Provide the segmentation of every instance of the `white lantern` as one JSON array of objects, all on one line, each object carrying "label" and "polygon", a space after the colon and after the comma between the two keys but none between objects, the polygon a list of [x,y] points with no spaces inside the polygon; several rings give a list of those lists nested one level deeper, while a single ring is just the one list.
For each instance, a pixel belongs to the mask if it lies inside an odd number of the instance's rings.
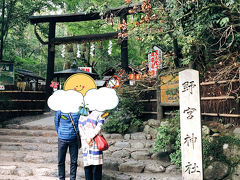
[{"label": "white lantern", "polygon": [[111,55],[112,51],[112,41],[109,41],[108,54]]},{"label": "white lantern", "polygon": [[65,56],[65,45],[62,46],[61,56],[64,58]]},{"label": "white lantern", "polygon": [[95,48],[94,44],[92,44],[90,50],[90,54],[92,58],[94,56],[94,52]]},{"label": "white lantern", "polygon": [[79,44],[77,44],[77,58],[80,58],[81,56]]}]

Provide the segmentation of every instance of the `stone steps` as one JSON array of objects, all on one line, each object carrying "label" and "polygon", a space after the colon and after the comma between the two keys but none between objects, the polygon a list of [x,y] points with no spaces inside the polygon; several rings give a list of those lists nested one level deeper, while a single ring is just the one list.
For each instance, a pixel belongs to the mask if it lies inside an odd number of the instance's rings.
[{"label": "stone steps", "polygon": [[3,175],[13,175],[21,177],[34,176],[42,176],[57,177],[57,165],[55,164],[46,164],[40,163],[22,162],[15,162],[7,161],[9,162],[3,161],[5,162],[1,162],[0,167],[0,174]]},{"label": "stone steps", "polygon": [[19,129],[34,130],[55,130],[55,126],[43,125],[26,125],[22,124],[24,125],[14,124],[10,124],[5,126],[7,127],[5,128],[10,129]]},{"label": "stone steps", "polygon": [[[9,162],[7,161],[14,162],[24,162],[29,163],[27,162],[36,163],[52,164],[57,164],[57,153],[55,152],[47,153],[49,152],[31,151],[16,151],[0,150],[0,158],[2,162]],[[67,155],[66,159],[68,163],[69,161],[69,157]],[[79,157],[79,161],[81,161],[80,158],[82,157]]]},{"label": "stone steps", "polygon": [[0,138],[0,142],[7,142],[24,143],[36,143],[53,144],[57,144],[58,138],[57,140],[57,136],[51,137],[44,137],[38,136],[40,137],[30,136],[24,136],[8,135],[1,135]]},{"label": "stone steps", "polygon": [[[32,176],[24,177],[20,177],[16,175],[0,175],[0,179],[3,180],[58,180],[58,178],[56,177],[38,176]],[[80,179],[83,180],[84,180],[84,178]]]},{"label": "stone steps", "polygon": [[0,131],[0,136],[6,135],[17,136],[29,136],[40,137],[38,136],[47,137],[56,137],[57,135],[56,131],[52,130],[36,130],[20,129],[13,129],[1,128]]},{"label": "stone steps", "polygon": [[178,173],[168,173],[170,174],[162,173],[153,173],[149,172],[139,173],[123,172],[107,170],[103,170],[103,180],[182,180],[182,177],[178,175],[180,174]]},{"label": "stone steps", "polygon": [[[57,164],[49,164],[25,162],[1,162],[0,165],[0,178],[1,180],[8,179],[18,180],[22,179],[27,180],[25,179],[34,180],[38,179],[41,180],[48,180],[58,179],[58,173]],[[77,179],[79,179],[83,180],[84,178],[84,173],[83,169],[79,167],[78,170],[77,175]],[[69,178],[69,166],[66,166],[66,177]]]},{"label": "stone steps", "polygon": [[57,145],[56,143],[54,144],[35,143],[31,143],[15,142],[0,142],[0,150],[17,151],[33,151],[50,152],[57,152]]},{"label": "stone steps", "polygon": [[[57,179],[57,134],[54,127],[18,125],[7,125],[6,128],[0,128],[0,179],[15,179],[13,180],[29,179],[33,180],[40,179],[48,180]],[[154,178],[157,180],[176,180],[181,179],[179,170],[169,162],[168,156],[163,153],[152,153],[154,141],[147,135],[141,132],[123,135],[119,134],[113,134],[103,133],[109,144],[110,148],[106,151],[104,151],[103,180],[154,180]],[[81,150],[80,149],[78,163],[79,165],[77,179],[84,179],[82,156]],[[70,158],[68,153],[66,159],[66,170],[68,173]]]}]

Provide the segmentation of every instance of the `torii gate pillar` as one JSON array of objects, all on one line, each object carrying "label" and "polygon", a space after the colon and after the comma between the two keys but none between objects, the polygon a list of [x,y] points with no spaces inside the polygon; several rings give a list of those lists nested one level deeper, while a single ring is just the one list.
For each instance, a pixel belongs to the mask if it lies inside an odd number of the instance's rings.
[{"label": "torii gate pillar", "polygon": [[[125,38],[124,39],[121,44],[121,66],[125,71],[128,75],[129,71],[128,64],[128,41],[127,37]],[[122,14],[121,13],[120,19],[121,25],[123,22],[124,19],[127,24],[127,17],[126,13]]]},{"label": "torii gate pillar", "polygon": [[48,43],[48,57],[47,70],[47,74],[45,90],[46,94],[46,101],[50,95],[51,97],[52,91],[52,87],[51,89],[50,84],[54,77],[54,69],[55,53],[55,45],[54,43],[50,43],[51,41],[51,39],[55,38],[55,36],[56,22],[50,22],[49,25]]}]

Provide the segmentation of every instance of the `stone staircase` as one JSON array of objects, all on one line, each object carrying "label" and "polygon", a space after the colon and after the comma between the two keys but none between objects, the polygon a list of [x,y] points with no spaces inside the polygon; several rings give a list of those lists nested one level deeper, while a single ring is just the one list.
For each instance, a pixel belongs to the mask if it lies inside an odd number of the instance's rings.
[{"label": "stone staircase", "polygon": [[[57,179],[57,135],[54,126],[32,126],[12,124],[0,129],[0,180],[53,180]],[[169,162],[168,156],[163,153],[152,153],[153,145],[154,141],[145,133],[136,133],[123,135],[119,134],[111,134],[103,133],[110,145],[110,148],[104,152],[103,180],[181,180],[181,175],[180,170]],[[85,179],[84,176],[81,150],[79,153],[79,165],[77,175],[77,179]],[[67,173],[67,177],[69,180],[69,153],[67,156],[67,164],[66,169]]]}]

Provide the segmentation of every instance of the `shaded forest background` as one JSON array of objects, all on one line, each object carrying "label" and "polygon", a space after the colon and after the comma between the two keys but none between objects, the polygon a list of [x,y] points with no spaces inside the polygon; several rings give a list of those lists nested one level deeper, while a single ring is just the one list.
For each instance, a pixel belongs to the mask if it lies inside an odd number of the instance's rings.
[{"label": "shaded forest background", "polygon": [[[110,8],[114,8],[130,4],[143,3],[142,9],[133,9],[128,17],[126,24],[120,25],[119,18],[111,17],[97,21],[74,23],[66,23],[58,24],[56,28],[56,37],[113,32],[119,30],[125,26],[129,30],[122,38],[128,38],[129,48],[129,64],[138,67],[143,66],[147,61],[147,54],[151,52],[153,46],[155,45],[161,48],[163,52],[164,67],[172,68],[173,69],[185,66],[190,66],[200,71],[201,78],[205,80],[212,80],[231,79],[239,77],[239,70],[240,54],[239,50],[240,38],[240,0],[207,0],[203,1],[193,0],[145,0],[141,1],[127,0],[107,0],[103,1],[99,0],[54,0],[50,1],[40,0],[3,0],[0,5],[1,15],[0,21],[1,25],[1,40],[2,60],[6,60],[14,62],[16,69],[25,69],[33,71],[37,74],[44,77],[46,76],[47,53],[47,46],[42,45],[37,39],[34,33],[34,26],[29,23],[29,16],[34,15],[63,14],[67,14],[83,12],[87,13],[92,12],[104,12]],[[87,42],[79,45],[81,57],[77,57],[77,44],[67,44],[64,49],[62,45],[56,47],[56,51],[55,72],[70,66],[75,59],[79,66],[92,66],[95,71],[100,74],[110,67],[117,67],[120,63],[120,39],[112,40],[112,53],[108,54],[109,46],[109,41],[94,42],[94,56],[90,55],[92,43]],[[37,25],[36,29],[43,40],[47,40],[48,28],[48,24]],[[64,50],[64,57],[61,55]]]}]

